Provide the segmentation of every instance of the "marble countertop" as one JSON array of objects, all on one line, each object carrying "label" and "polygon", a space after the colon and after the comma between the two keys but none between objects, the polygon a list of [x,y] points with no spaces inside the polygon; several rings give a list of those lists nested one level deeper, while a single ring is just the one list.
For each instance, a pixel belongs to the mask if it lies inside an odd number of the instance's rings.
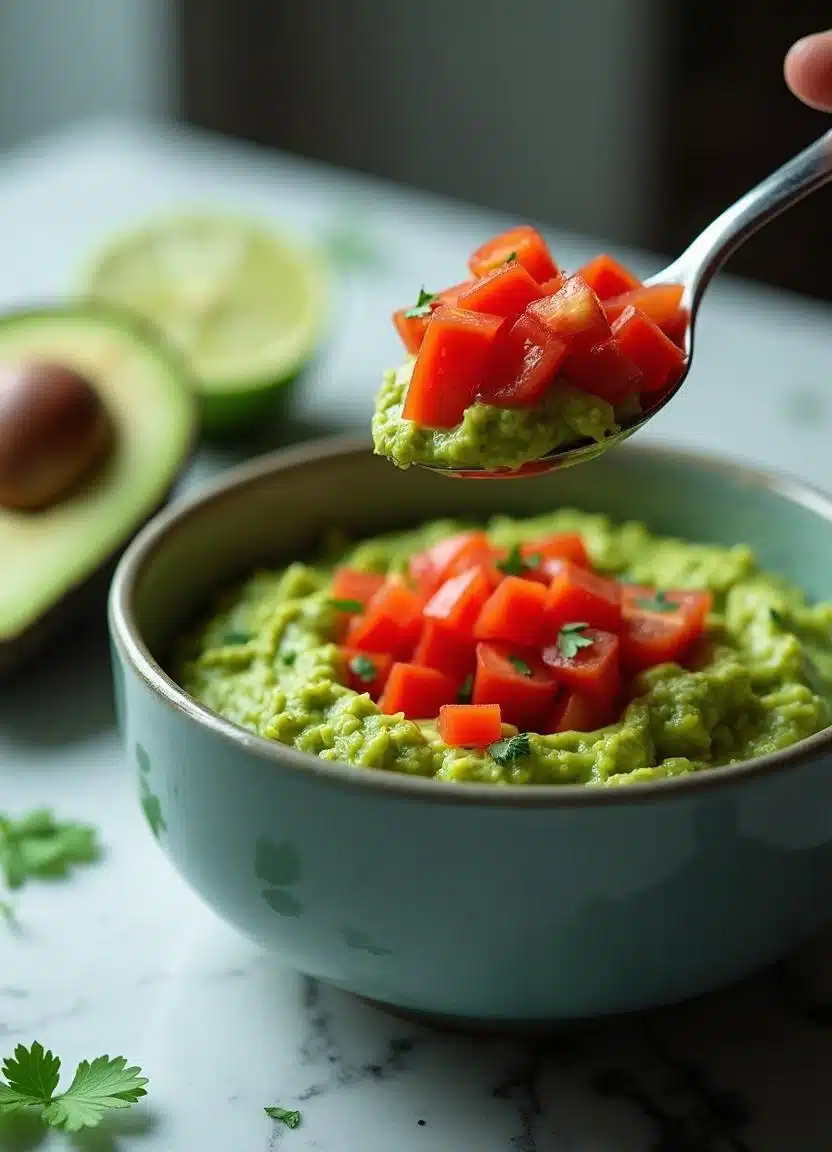
[{"label": "marble countertop", "polygon": [[[264,1152],[277,1147],[306,1152],[656,1152],[827,1152],[832,1146],[828,1080],[832,1059],[832,933],[770,972],[708,999],[631,1021],[538,1040],[497,1040],[440,1034],[399,1022],[284,968],[221,924],[178,879],[143,825],[115,732],[103,615],[86,626],[71,652],[59,650],[1,690],[0,702],[0,806],[14,814],[39,805],[100,826],[106,858],[63,883],[26,885],[16,901],[17,927],[0,928],[0,1057],[38,1038],[69,1063],[107,1051],[140,1063],[151,1081],[147,1101],[82,1139],[0,1125],[0,1152],[76,1148],[90,1152]],[[88,247],[112,230],[162,206],[212,204],[257,212],[326,242],[339,266],[332,340],[303,393],[292,423],[266,432],[261,447],[340,428],[366,426],[378,373],[396,357],[396,338],[385,321],[394,301],[408,301],[422,283],[453,282],[468,250],[501,219],[474,209],[180,130],[101,122],[42,142],[0,162],[0,305],[62,296]],[[683,393],[642,436],[732,454],[832,487],[832,309],[728,280],[717,285],[705,306],[694,372]],[[598,248],[598,242],[551,232],[554,251],[568,267]],[[231,451],[203,450],[184,483],[190,488],[235,459]],[[301,1109],[302,1126],[292,1131],[263,1116],[266,1103]],[[632,264],[646,274],[662,261],[633,252]]]}]

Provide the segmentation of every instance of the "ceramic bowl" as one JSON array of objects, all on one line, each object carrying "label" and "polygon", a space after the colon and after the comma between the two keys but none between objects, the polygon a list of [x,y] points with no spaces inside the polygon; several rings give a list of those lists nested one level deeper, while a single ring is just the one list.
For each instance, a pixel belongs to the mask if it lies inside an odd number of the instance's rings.
[{"label": "ceramic bowl", "polygon": [[196,496],[163,511],[132,543],[113,580],[109,606],[119,718],[142,806],[159,844],[192,887],[219,915],[297,969],[393,1008],[451,1022],[513,1027],[623,1013],[695,996],[774,961],[818,927],[832,909],[832,728],[779,754],[685,778],[614,789],[571,787],[498,787],[442,783],[327,763],[256,736],[205,710],[181,691],[163,670],[169,643],[219,586],[261,564],[301,557],[330,526],[363,535],[446,515],[532,514],[564,504],[645,521],[654,531],[701,540],[754,545],[764,565],[800,583],[813,598],[829,597],[832,566],[832,501],[798,483],[698,455],[628,445],[582,467],[519,483],[464,483],[416,469],[398,473],[360,442],[328,441],[269,456],[234,470]]}]

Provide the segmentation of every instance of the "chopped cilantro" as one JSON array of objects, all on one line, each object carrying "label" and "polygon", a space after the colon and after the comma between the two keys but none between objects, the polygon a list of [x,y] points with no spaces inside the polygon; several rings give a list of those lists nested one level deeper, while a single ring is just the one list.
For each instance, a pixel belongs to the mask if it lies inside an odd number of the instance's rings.
[{"label": "chopped cilantro", "polygon": [[558,650],[565,659],[573,659],[581,649],[587,648],[593,644],[593,639],[582,634],[589,625],[584,622],[573,622],[563,625],[558,634],[557,643]]},{"label": "chopped cilantro", "polygon": [[524,758],[530,754],[530,741],[528,733],[520,733],[509,738],[499,740],[491,744],[488,748],[488,752],[495,761],[502,766],[506,766],[518,759]]},{"label": "chopped cilantro", "polygon": [[358,678],[366,683],[370,683],[376,678],[378,671],[374,662],[369,656],[363,655],[357,655],[350,660],[349,664],[349,668]]},{"label": "chopped cilantro", "polygon": [[508,660],[517,672],[525,677],[531,677],[533,673],[531,668],[526,661],[521,658],[514,655],[509,655]]},{"label": "chopped cilantro", "polygon": [[406,318],[416,318],[428,315],[431,313],[436,298],[436,294],[428,292],[422,287],[420,290],[416,305],[406,310],[404,314]]},{"label": "chopped cilantro", "polygon": [[338,611],[349,613],[358,613],[363,611],[364,605],[360,600],[350,599],[328,598],[328,603],[330,607]]},{"label": "chopped cilantro", "polygon": [[519,576],[529,570],[539,567],[542,559],[539,553],[524,557],[519,544],[514,544],[505,558],[498,561],[496,566],[507,575]]},{"label": "chopped cilantro", "polygon": [[252,638],[251,633],[241,630],[236,630],[232,629],[223,634],[221,643],[224,645],[243,645],[249,643]]},{"label": "chopped cilantro", "polygon": [[282,664],[287,667],[292,667],[295,663],[298,655],[296,651],[287,650],[287,651],[281,653],[279,658]]},{"label": "chopped cilantro", "polygon": [[675,612],[679,607],[679,602],[668,599],[666,593],[661,590],[656,590],[652,597],[637,598],[636,602],[637,606],[645,611],[662,613]]},{"label": "chopped cilantro", "polygon": [[97,830],[90,826],[74,822],[59,822],[49,810],[35,810],[17,820],[0,813],[0,873],[9,889],[18,889],[30,878],[63,877],[74,865],[94,863],[101,856]]},{"label": "chopped cilantro", "polygon": [[769,609],[771,621],[778,627],[786,629],[787,625],[782,614],[777,609],[771,608]]},{"label": "chopped cilantro", "polygon": [[265,1113],[271,1118],[279,1121],[291,1129],[295,1129],[300,1125],[301,1119],[301,1115],[299,1111],[295,1110],[288,1110],[278,1106],[266,1106],[264,1109]]},{"label": "chopped cilantro", "polygon": [[465,678],[457,693],[456,702],[460,704],[466,704],[470,703],[472,697],[474,677],[469,673]]},{"label": "chopped cilantro", "polygon": [[505,257],[505,263],[516,262],[518,257],[516,251],[512,251]]}]

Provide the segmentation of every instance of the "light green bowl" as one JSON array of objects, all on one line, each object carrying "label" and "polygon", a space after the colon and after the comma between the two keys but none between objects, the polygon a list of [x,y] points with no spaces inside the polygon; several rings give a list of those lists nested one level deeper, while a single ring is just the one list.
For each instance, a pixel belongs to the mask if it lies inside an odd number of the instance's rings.
[{"label": "light green bowl", "polygon": [[182,875],[217,913],[300,970],[386,1005],[447,1020],[510,1027],[627,1012],[695,996],[772,962],[820,926],[832,909],[832,729],[773,756],[684,778],[616,789],[494,787],[437,782],[331,764],[259,738],[210,713],[187,696],[163,673],[161,663],[171,640],[216,587],[262,563],[302,555],[328,526],[363,534],[445,515],[533,514],[563,504],[645,521],[656,532],[756,547],[763,564],[801,584],[815,598],[829,597],[832,568],[832,501],[795,482],[691,454],[625,447],[584,466],[518,484],[452,482],[424,471],[396,472],[361,443],[325,442],[267,457],[236,470],[198,496],[159,515],[130,546],[113,580],[109,607],[120,723],[145,812],[160,844]]}]

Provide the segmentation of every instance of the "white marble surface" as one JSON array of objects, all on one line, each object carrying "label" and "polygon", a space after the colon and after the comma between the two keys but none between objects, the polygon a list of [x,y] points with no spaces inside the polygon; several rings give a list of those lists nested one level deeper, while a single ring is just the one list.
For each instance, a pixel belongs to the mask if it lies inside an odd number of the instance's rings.
[{"label": "white marble surface", "polygon": [[[832,1142],[827,1072],[832,1061],[832,942],[820,940],[778,970],[701,1003],[570,1037],[530,1042],[449,1037],[400,1023],[288,971],[224,927],[181,883],[144,828],[114,730],[105,640],[101,620],[91,622],[71,653],[60,651],[0,690],[0,808],[16,813],[37,805],[99,825],[108,848],[105,860],[61,884],[28,884],[17,901],[19,930],[0,929],[0,1057],[38,1038],[70,1062],[106,1051],[140,1062],[152,1082],[146,1102],[74,1146],[66,1137],[0,1128],[0,1152],[76,1147],[92,1152],[256,1152],[279,1148],[326,1152],[736,1152],[828,1152]],[[293,428],[275,430],[274,441],[366,422],[378,373],[397,353],[387,318],[394,302],[410,300],[420,285],[456,280],[468,249],[499,222],[475,211],[267,154],[185,134],[111,124],[92,125],[0,162],[0,306],[62,295],[87,247],[107,232],[159,207],[201,202],[254,210],[314,236],[346,219],[369,231],[378,256],[341,273],[329,349],[305,390]],[[706,303],[694,372],[684,394],[642,435],[738,455],[832,487],[832,309],[728,281]],[[554,233],[554,250],[568,267],[599,245]],[[302,1109],[303,1125],[291,1132],[262,1115],[269,1102]],[[194,485],[233,456],[204,451],[187,480]],[[634,263],[645,273],[661,262],[634,253]]]}]

